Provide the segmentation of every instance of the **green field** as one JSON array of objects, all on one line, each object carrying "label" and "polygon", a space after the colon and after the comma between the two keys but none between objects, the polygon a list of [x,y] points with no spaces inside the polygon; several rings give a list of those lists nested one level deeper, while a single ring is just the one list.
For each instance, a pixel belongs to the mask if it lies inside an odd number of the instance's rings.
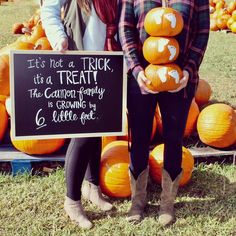
[{"label": "green field", "polygon": [[[66,217],[63,208],[63,204],[65,193],[65,180],[63,167],[46,176],[30,175],[13,176],[6,174],[0,174],[0,236],[79,236],[83,235],[94,236],[123,236],[127,235],[138,236],[206,236],[236,236],[236,166],[225,163],[218,163],[196,165],[193,172],[191,181],[184,187],[180,189],[176,205],[177,223],[166,229],[162,228],[157,222],[161,188],[150,179],[148,187],[148,204],[143,221],[136,225],[126,222],[125,217],[130,205],[129,199],[111,199],[116,208],[109,213],[104,213],[98,210],[90,202],[83,201],[86,212],[95,225],[90,231],[81,230]],[[213,91],[211,102],[224,102],[236,107],[236,35],[222,32],[215,32],[210,34],[210,40],[200,72],[200,76],[209,82]],[[11,29],[14,22],[22,22],[30,18],[38,6],[31,0],[18,1],[14,3],[1,3],[0,8],[0,48],[15,41],[17,36],[12,34]]]}]

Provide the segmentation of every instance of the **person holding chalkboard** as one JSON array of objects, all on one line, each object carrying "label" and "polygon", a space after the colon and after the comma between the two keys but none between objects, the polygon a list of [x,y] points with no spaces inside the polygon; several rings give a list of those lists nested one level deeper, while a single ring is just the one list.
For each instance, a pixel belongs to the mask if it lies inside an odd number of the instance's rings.
[{"label": "person holding chalkboard", "polygon": [[[48,39],[53,49],[62,53],[68,50],[90,50],[97,51],[108,50],[110,51],[121,50],[120,46],[115,39],[117,28],[117,0],[44,0],[41,9],[41,14],[42,24],[45,30]],[[65,170],[67,192],[64,204],[64,208],[69,217],[78,224],[81,228],[92,228],[92,223],[86,215],[81,204],[81,192],[82,196],[98,206],[102,210],[107,211],[112,209],[112,204],[107,201],[102,195],[99,185],[99,174],[101,151],[101,137],[91,137],[87,138],[75,138],[71,139],[66,155]],[[62,21],[61,13],[61,9],[64,9],[64,15]],[[82,190],[81,189],[84,176],[86,180]]]},{"label": "person holding chalkboard", "polygon": [[[130,170],[132,197],[132,205],[128,216],[128,220],[139,221],[142,217],[144,208],[146,204],[146,190],[148,174],[148,168],[149,148],[153,119],[157,103],[158,102],[161,114],[163,126],[164,156],[164,167],[162,173],[162,188],[159,218],[160,224],[164,226],[171,224],[175,220],[174,209],[174,204],[182,172],[181,164],[182,162],[182,141],[189,109],[197,87],[198,81],[198,71],[207,45],[209,34],[209,4],[208,0],[196,1],[172,1],[162,0],[151,1],[121,0],[121,9],[119,25],[119,37],[126,59],[128,67],[128,96],[127,103],[132,141],[130,155],[131,159]],[[168,7],[178,10],[183,17],[184,26],[182,32],[176,37],[180,46],[180,53],[176,62],[183,71],[184,76],[178,90],[167,92],[169,91],[156,93],[150,90],[147,85],[151,82],[145,76],[144,71],[148,64],[143,55],[142,49],[144,41],[148,36],[144,28],[144,20],[146,15],[151,9],[164,6],[169,3]],[[177,23],[172,14],[163,15],[165,8],[159,14],[153,15],[157,25],[161,23],[164,17],[172,21],[171,26]]]}]

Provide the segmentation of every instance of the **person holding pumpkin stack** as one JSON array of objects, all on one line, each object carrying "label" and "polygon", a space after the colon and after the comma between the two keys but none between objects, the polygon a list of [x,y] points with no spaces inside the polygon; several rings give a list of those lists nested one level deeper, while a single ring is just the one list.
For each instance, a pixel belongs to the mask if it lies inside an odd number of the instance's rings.
[{"label": "person holding pumpkin stack", "polygon": [[[41,15],[42,23],[49,41],[53,49],[62,53],[68,50],[110,50],[121,50],[119,45],[116,41],[114,37],[116,33],[117,11],[117,0],[44,0],[41,9]],[[64,204],[64,208],[69,217],[78,224],[81,228],[92,228],[92,223],[86,215],[81,204],[81,190],[82,182],[85,176],[86,180],[82,190],[82,194],[84,198],[89,200],[96,205],[102,210],[107,211],[112,208],[112,204],[105,200],[101,192],[99,185],[99,172],[101,152],[101,137],[89,137],[87,138],[75,138],[71,139],[66,155],[65,171],[67,192]],[[63,23],[61,19],[61,11],[64,7]]]},{"label": "person holding pumpkin stack", "polygon": [[[182,141],[187,118],[191,102],[194,96],[199,79],[198,72],[208,42],[209,32],[209,4],[208,0],[196,1],[178,1],[174,0],[166,1],[157,0],[153,1],[141,0],[121,0],[121,10],[119,24],[119,37],[126,59],[128,67],[128,90],[127,105],[129,117],[129,124],[132,138],[131,143],[130,157],[131,161],[130,166],[130,174],[132,195],[131,198],[131,206],[127,217],[129,221],[137,221],[141,220],[146,203],[146,189],[148,177],[148,166],[150,138],[154,113],[158,102],[162,118],[163,124],[164,158],[164,167],[162,171],[162,187],[159,217],[159,221],[161,225],[166,226],[174,222],[175,218],[174,209],[174,201],[176,197],[182,172],[181,164],[182,162]],[[176,56],[179,50],[178,59]]]}]

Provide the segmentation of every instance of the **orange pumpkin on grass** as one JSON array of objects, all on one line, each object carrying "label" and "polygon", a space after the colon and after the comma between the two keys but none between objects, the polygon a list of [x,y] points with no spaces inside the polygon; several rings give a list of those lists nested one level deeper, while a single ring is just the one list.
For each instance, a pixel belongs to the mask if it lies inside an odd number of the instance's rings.
[{"label": "orange pumpkin on grass", "polygon": [[[162,174],[163,164],[163,160],[164,144],[160,144],[155,147],[150,154],[149,163],[149,165],[150,175],[153,180],[159,184],[161,184]],[[192,173],[194,166],[194,159],[191,153],[187,148],[183,147],[182,148],[182,163],[181,168],[182,166],[183,173],[182,177],[180,181],[180,186],[184,186],[185,185],[190,181],[192,174]]]},{"label": "orange pumpkin on grass", "polygon": [[42,37],[38,39],[35,43],[35,48],[33,49],[38,50],[52,50],[52,48],[49,41],[48,41],[47,37]]},{"label": "orange pumpkin on grass", "polygon": [[[196,102],[195,103],[195,99],[192,100],[192,101],[188,115],[188,116],[184,133],[184,137],[189,137],[193,132],[196,128],[196,124],[199,113],[199,108]],[[160,110],[158,105],[157,104],[155,115],[157,122],[157,129],[159,133],[160,134],[162,135],[163,130],[162,124],[162,120]]]},{"label": "orange pumpkin on grass", "polygon": [[34,44],[28,42],[16,41],[4,47],[0,50],[0,55],[6,54],[10,55],[10,51],[13,50],[33,50],[34,48]]},{"label": "orange pumpkin on grass", "polygon": [[[129,139],[128,134],[128,119],[126,119],[126,135],[124,136],[118,136],[118,140],[132,141],[131,140],[132,140],[132,136],[130,133],[130,140],[127,140]],[[157,127],[157,123],[155,115],[153,118],[153,122],[152,131],[150,139],[152,141],[155,135]],[[128,117],[128,114],[127,115]]]},{"label": "orange pumpkin on grass", "polygon": [[5,105],[4,105],[6,97],[1,95],[0,96],[0,142],[3,139],[7,129],[8,125],[8,116],[6,110]]},{"label": "orange pumpkin on grass", "polygon": [[176,10],[172,8],[166,7],[156,7],[158,8],[154,8],[148,12],[145,18],[144,23],[144,27],[147,33],[152,36],[175,36],[179,34],[182,31],[183,27],[183,19],[180,13]]},{"label": "orange pumpkin on grass", "polygon": [[10,92],[9,74],[9,55],[7,54],[2,54],[4,55],[0,55],[0,94],[8,96]]},{"label": "orange pumpkin on grass", "polygon": [[198,105],[201,106],[207,103],[210,99],[212,92],[212,90],[210,85],[207,81],[203,79],[199,79],[199,81],[195,95],[195,100]]},{"label": "orange pumpkin on grass", "polygon": [[37,40],[41,38],[41,37],[45,37],[46,35],[41,23],[38,23],[37,25],[32,28],[32,31],[19,37],[17,40],[18,41],[26,42],[30,43],[35,44]]},{"label": "orange pumpkin on grass", "polygon": [[179,82],[182,78],[183,77],[183,73],[179,66],[173,63],[172,64],[156,65],[151,65],[153,64],[148,65],[145,69],[145,73],[146,77],[152,82],[149,84],[147,84],[147,87],[152,90],[158,92],[166,91],[175,90],[179,87]]},{"label": "orange pumpkin on grass", "polygon": [[131,195],[130,183],[128,171],[130,160],[129,162],[128,141],[115,141],[110,143],[103,149],[102,154],[100,169],[100,185],[102,192],[108,196],[113,197],[121,197],[119,198],[128,197]]},{"label": "orange pumpkin on grass", "polygon": [[231,0],[233,1],[230,1],[227,7],[227,10],[229,14],[232,14],[233,11],[236,10],[236,1],[235,0]]},{"label": "orange pumpkin on grass", "polygon": [[102,150],[103,150],[105,146],[112,142],[117,140],[117,136],[103,136],[102,139]]},{"label": "orange pumpkin on grass", "polygon": [[236,21],[234,21],[230,26],[230,30],[234,33],[236,33]]},{"label": "orange pumpkin on grass", "polygon": [[236,139],[236,115],[233,108],[226,104],[220,103],[216,103],[218,104],[213,104],[206,107],[200,112],[197,122],[197,129],[199,136],[200,140],[207,145],[219,148],[224,148],[229,146],[235,143]]},{"label": "orange pumpkin on grass", "polygon": [[53,153],[57,151],[64,145],[65,141],[64,139],[58,139],[32,140],[13,140],[11,136],[11,141],[14,147],[18,150],[27,154],[34,155],[38,155],[49,154]]},{"label": "orange pumpkin on grass", "polygon": [[143,48],[143,53],[144,57],[149,63],[154,64],[161,64],[170,63],[176,60],[179,54],[179,45],[177,40],[173,38],[167,37],[149,37],[144,41]]},{"label": "orange pumpkin on grass", "polygon": [[5,103],[5,107],[8,115],[11,116],[11,99],[9,95],[8,97],[6,97]]},{"label": "orange pumpkin on grass", "polygon": [[4,95],[8,96],[10,93],[9,74],[9,56],[10,50],[28,50],[33,49],[34,45],[30,43],[22,42],[15,42],[5,47],[0,50],[0,95]]},{"label": "orange pumpkin on grass", "polygon": [[227,22],[227,26],[229,30],[230,29],[232,24],[236,21],[231,17],[230,17]]}]

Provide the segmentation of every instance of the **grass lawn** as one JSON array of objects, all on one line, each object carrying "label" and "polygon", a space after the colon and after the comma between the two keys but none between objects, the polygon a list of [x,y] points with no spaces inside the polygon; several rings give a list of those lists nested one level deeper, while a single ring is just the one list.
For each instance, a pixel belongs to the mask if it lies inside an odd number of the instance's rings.
[{"label": "grass lawn", "polygon": [[65,192],[64,173],[63,168],[46,177],[26,175],[15,177],[8,175],[0,175],[0,235],[7,236],[22,235],[20,236],[71,235],[77,236],[80,235],[108,235],[149,235],[198,236],[202,235],[215,236],[217,235],[222,236],[236,235],[236,167],[231,165],[217,165],[219,164],[205,165],[201,164],[194,170],[191,182],[187,185],[179,190],[176,206],[176,212],[178,219],[174,225],[164,230],[157,222],[157,214],[159,206],[160,186],[154,183],[150,180],[148,187],[148,198],[149,204],[146,210],[145,217],[141,223],[134,225],[126,222],[125,217],[126,213],[130,206],[130,201],[127,199],[111,199],[116,208],[108,214],[101,212],[88,202],[83,202],[86,211],[90,219],[97,225],[89,231],[81,230],[75,225],[65,216],[63,208],[63,203]]},{"label": "grass lawn", "polygon": [[[183,236],[236,236],[236,166],[226,163],[200,164],[195,166],[190,183],[179,190],[176,207],[177,222],[171,227],[164,229],[158,223],[157,218],[161,188],[150,179],[148,187],[148,204],[143,221],[136,225],[126,222],[125,217],[130,205],[129,199],[111,199],[116,208],[109,213],[104,213],[88,202],[83,201],[86,212],[95,225],[91,230],[85,231],[80,229],[65,216],[63,206],[65,191],[65,180],[63,167],[46,176],[33,175],[28,174],[16,176],[0,173],[0,236],[79,236],[83,235],[94,236],[121,236],[125,235],[142,236]],[[200,71],[200,76],[208,81],[212,87],[213,93],[211,101],[226,102],[236,108],[236,35],[222,32],[215,32],[210,34],[209,44]],[[31,0],[23,0],[12,3],[1,3],[0,8],[0,48],[14,41],[17,36],[12,35],[11,30],[12,23],[27,21],[37,8],[36,3]]]}]

